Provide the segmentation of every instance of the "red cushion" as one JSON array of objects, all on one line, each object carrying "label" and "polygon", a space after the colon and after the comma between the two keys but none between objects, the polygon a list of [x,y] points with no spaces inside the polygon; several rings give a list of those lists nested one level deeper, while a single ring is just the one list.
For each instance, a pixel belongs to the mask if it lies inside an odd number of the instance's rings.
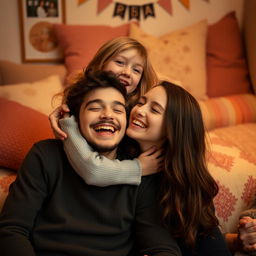
[{"label": "red cushion", "polygon": [[127,36],[129,31],[129,24],[127,24],[115,27],[108,26],[92,25],[76,25],[58,24],[54,24],[54,31],[60,45],[64,52],[65,61],[69,74],[76,70],[85,68],[89,62],[94,56],[97,50],[107,41],[116,37],[123,36]]},{"label": "red cushion", "polygon": [[54,138],[53,133],[50,127],[50,124],[47,116],[28,107],[22,105],[16,102],[12,101],[2,98],[0,98],[0,114],[1,118],[0,133],[0,166],[8,168],[15,170],[18,170],[25,156],[33,145],[37,141],[49,138]]},{"label": "red cushion", "polygon": [[238,23],[234,11],[225,16],[218,22],[208,27],[207,44],[207,93],[209,97],[217,97],[235,94],[250,93],[250,84],[248,78],[248,70],[246,65],[242,41]]}]

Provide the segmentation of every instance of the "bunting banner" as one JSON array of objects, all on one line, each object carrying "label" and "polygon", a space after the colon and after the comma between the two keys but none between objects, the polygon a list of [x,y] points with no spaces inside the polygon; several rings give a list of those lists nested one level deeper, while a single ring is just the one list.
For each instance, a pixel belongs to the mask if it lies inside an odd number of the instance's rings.
[{"label": "bunting banner", "polygon": [[[145,20],[149,17],[155,17],[154,3],[152,3],[141,5],[129,5],[117,2],[115,4],[114,10],[113,17],[118,16],[124,19],[126,11],[128,15],[129,20],[134,19],[140,20],[142,14]],[[156,3],[169,13],[171,16],[173,13],[172,4],[172,0],[158,0]],[[97,14],[99,14],[112,3],[113,3],[113,0],[97,0]],[[179,0],[180,3],[188,10],[190,10],[190,0]],[[80,5],[83,3],[87,2],[89,0],[78,0],[78,5]],[[209,0],[201,0],[209,3],[211,1]]]},{"label": "bunting banner", "polygon": [[128,5],[121,3],[116,2],[115,5],[113,16],[114,17],[118,16],[124,19],[126,11],[128,14],[128,19],[131,20],[133,19],[140,20],[142,14],[143,16],[143,18],[146,19],[151,16],[151,17],[155,17],[154,5],[151,3],[143,5]]}]

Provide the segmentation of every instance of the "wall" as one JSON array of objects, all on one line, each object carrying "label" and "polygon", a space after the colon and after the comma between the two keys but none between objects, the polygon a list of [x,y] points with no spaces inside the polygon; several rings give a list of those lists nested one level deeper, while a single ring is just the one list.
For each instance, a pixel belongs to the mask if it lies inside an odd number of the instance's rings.
[{"label": "wall", "polygon": [[[145,20],[141,16],[140,25],[144,31],[156,35],[160,35],[165,33],[194,23],[202,19],[207,18],[209,24],[214,23],[231,10],[235,10],[241,26],[242,21],[243,5],[244,0],[190,0],[190,6],[189,10],[184,7],[179,0],[170,0],[172,7],[172,16],[163,8],[157,4],[158,0],[149,1],[154,4],[155,12],[156,17],[149,17]],[[97,6],[98,0],[88,0],[79,6],[78,5],[79,0],[66,0],[66,22],[69,24],[102,24],[115,26],[128,22],[127,14],[123,20],[119,17],[112,17],[115,4],[115,2],[120,2],[129,5],[142,5],[149,2],[146,0],[124,0],[114,1],[110,4],[101,12],[97,16]],[[20,37],[18,11],[18,0],[0,0],[0,59],[5,59],[17,62],[21,62],[20,43]]]}]

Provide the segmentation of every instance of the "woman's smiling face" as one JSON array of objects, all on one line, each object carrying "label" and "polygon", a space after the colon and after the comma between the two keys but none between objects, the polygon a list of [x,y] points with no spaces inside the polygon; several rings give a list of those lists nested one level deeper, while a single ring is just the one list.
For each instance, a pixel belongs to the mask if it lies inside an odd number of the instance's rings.
[{"label": "woman's smiling face", "polygon": [[130,115],[129,126],[126,132],[128,136],[136,140],[140,145],[142,151],[146,150],[150,147],[154,145],[160,147],[165,140],[166,133],[165,130],[165,114],[167,103],[167,97],[165,89],[161,86],[156,86],[150,90],[143,96],[139,100],[135,107],[132,110]]}]

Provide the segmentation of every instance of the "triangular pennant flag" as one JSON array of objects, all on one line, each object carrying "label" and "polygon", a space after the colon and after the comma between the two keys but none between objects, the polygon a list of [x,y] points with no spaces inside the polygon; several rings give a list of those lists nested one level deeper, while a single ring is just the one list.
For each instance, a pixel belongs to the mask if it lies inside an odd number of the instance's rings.
[{"label": "triangular pennant flag", "polygon": [[179,0],[185,8],[189,10],[190,6],[190,0]]},{"label": "triangular pennant flag", "polygon": [[97,10],[97,14],[98,14],[104,10],[107,6],[113,2],[113,0],[98,0],[98,2],[97,7],[98,5]]},{"label": "triangular pennant flag", "polygon": [[79,5],[89,0],[78,0],[78,5]]},{"label": "triangular pennant flag", "polygon": [[155,17],[154,7],[153,3],[148,3],[150,4],[146,4],[142,6],[144,17],[146,20],[149,16],[154,17]]},{"label": "triangular pennant flag", "polygon": [[172,9],[171,0],[158,0],[158,1],[157,3],[163,8],[171,15],[172,15]]},{"label": "triangular pennant flag", "polygon": [[123,19],[124,19],[125,13],[127,6],[125,4],[117,3],[116,2],[115,7],[113,17],[119,16]]}]

